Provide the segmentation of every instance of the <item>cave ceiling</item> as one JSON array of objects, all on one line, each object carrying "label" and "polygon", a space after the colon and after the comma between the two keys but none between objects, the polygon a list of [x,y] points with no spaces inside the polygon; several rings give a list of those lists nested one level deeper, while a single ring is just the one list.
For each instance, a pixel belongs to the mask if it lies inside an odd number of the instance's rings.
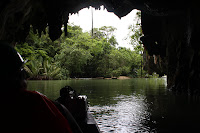
[{"label": "cave ceiling", "polygon": [[[67,25],[69,13],[76,13],[83,8],[91,6],[97,9],[102,5],[110,12],[113,12],[120,18],[128,14],[134,9],[138,9],[147,14],[155,16],[163,16],[172,15],[180,12],[188,3],[182,3],[185,1],[174,1],[170,0],[166,1],[148,0],[0,0],[0,17],[1,15],[0,24],[0,40],[8,40],[23,41],[28,34],[30,29],[30,25],[32,25],[33,29],[38,31],[40,33],[45,30],[46,27],[49,26],[49,33],[51,40],[55,40],[60,37],[61,33],[61,29],[62,25]],[[64,32],[67,32],[66,27]]]}]

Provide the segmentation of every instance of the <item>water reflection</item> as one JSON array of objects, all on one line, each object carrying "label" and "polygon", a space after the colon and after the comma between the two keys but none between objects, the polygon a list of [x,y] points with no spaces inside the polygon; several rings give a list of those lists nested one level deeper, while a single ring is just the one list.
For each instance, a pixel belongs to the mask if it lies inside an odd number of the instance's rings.
[{"label": "water reflection", "polygon": [[77,91],[84,95],[87,95],[89,103],[89,109],[93,114],[102,132],[126,133],[139,132],[153,132],[157,130],[157,124],[162,117],[166,117],[166,105],[168,98],[168,92],[166,89],[166,79],[132,79],[128,80],[78,80],[56,81],[28,81],[29,90],[36,90],[48,96],[52,100],[56,99],[59,95],[59,90],[66,85],[69,85]]},{"label": "water reflection", "polygon": [[118,101],[115,105],[105,106],[96,106],[90,107],[90,111],[94,114],[100,128],[102,132],[126,133],[139,132],[144,132],[149,131],[149,127],[145,126],[144,124],[149,118],[149,112],[147,111],[148,107],[148,105],[143,101],[145,101],[145,97],[141,95],[133,96],[135,95],[125,96],[127,95],[122,95],[114,99]]}]

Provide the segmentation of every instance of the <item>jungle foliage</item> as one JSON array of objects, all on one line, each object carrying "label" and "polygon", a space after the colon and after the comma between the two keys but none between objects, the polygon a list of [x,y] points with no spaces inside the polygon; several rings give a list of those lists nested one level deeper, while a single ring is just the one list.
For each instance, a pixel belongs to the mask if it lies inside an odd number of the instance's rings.
[{"label": "jungle foliage", "polygon": [[[25,67],[29,75],[29,79],[65,79],[69,78],[98,77],[117,77],[121,75],[128,76],[137,77],[140,70],[141,54],[138,53],[138,51],[132,51],[129,49],[121,47],[117,48],[118,44],[115,37],[113,33],[116,29],[110,26],[109,27],[105,26],[100,28],[93,28],[93,36],[91,32],[83,32],[80,27],[69,23],[68,28],[68,34],[65,36],[64,32],[58,40],[52,42],[47,32],[40,35],[35,31],[31,30],[27,38],[25,43],[18,44],[16,48],[23,57],[28,60]],[[48,31],[48,28],[45,30]]]}]

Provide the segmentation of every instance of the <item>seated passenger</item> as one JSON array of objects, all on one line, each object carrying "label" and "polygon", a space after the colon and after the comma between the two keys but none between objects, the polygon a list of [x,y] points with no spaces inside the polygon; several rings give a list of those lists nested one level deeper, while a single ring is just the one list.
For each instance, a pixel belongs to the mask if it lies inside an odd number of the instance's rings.
[{"label": "seated passenger", "polygon": [[[6,43],[0,42],[0,73],[1,89],[0,98],[1,104],[0,115],[1,125],[0,132],[3,133],[70,133],[74,132],[70,125],[70,119],[69,121],[66,119],[52,102],[51,100],[40,94],[36,92],[27,91],[26,89],[27,85],[24,76],[23,71],[23,66],[24,62],[20,55],[16,52],[14,48]],[[78,128],[76,132],[81,132]]]}]

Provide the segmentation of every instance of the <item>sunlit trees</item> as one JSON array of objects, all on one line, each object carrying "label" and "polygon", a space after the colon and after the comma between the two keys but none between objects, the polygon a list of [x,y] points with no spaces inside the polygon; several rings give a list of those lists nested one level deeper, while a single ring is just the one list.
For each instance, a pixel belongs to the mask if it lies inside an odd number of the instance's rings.
[{"label": "sunlit trees", "polygon": [[142,31],[141,22],[141,13],[139,10],[136,14],[135,20],[136,22],[136,24],[133,24],[129,26],[129,30],[131,31],[130,33],[131,43],[133,46],[135,51],[139,53],[143,52],[144,48],[143,49],[142,41],[140,39],[143,35]]},{"label": "sunlit trees", "polygon": [[63,69],[67,69],[69,71],[70,77],[81,77],[83,76],[85,72],[84,71],[84,66],[86,66],[88,62],[92,57],[92,56],[89,51],[86,50],[82,48],[79,48],[75,46],[67,47],[67,46],[63,48],[60,52],[60,54],[56,56],[57,61],[59,61],[60,67]]},{"label": "sunlit trees", "polygon": [[117,77],[121,75],[127,76],[131,76],[136,77],[137,74],[140,67],[140,54],[136,51],[131,51],[130,49],[122,48],[116,48],[117,42],[115,37],[113,33],[117,29],[110,26],[106,26],[99,28],[94,28],[93,31],[94,33],[92,37],[90,32],[83,32],[80,27],[69,23],[68,28],[68,34],[66,37],[63,33],[59,39],[53,42],[50,39],[47,33],[38,34],[34,34],[32,30],[27,38],[26,42],[17,46],[17,50],[21,53],[24,58],[29,60],[26,64],[25,69],[28,71],[30,79],[61,79],[86,77]]},{"label": "sunlit trees", "polygon": [[139,71],[137,72],[141,73],[137,75],[139,76],[140,74],[140,77],[145,77],[143,76],[147,73],[143,70],[143,54],[144,48],[141,40],[140,39],[143,35],[141,23],[141,13],[139,10],[136,14],[135,20],[136,22],[136,24],[133,24],[129,26],[130,33],[129,37],[130,36],[132,46],[133,46],[135,51],[139,56],[139,54],[142,56],[138,57],[140,60],[140,62],[138,65],[140,64],[140,69],[138,69]]}]

